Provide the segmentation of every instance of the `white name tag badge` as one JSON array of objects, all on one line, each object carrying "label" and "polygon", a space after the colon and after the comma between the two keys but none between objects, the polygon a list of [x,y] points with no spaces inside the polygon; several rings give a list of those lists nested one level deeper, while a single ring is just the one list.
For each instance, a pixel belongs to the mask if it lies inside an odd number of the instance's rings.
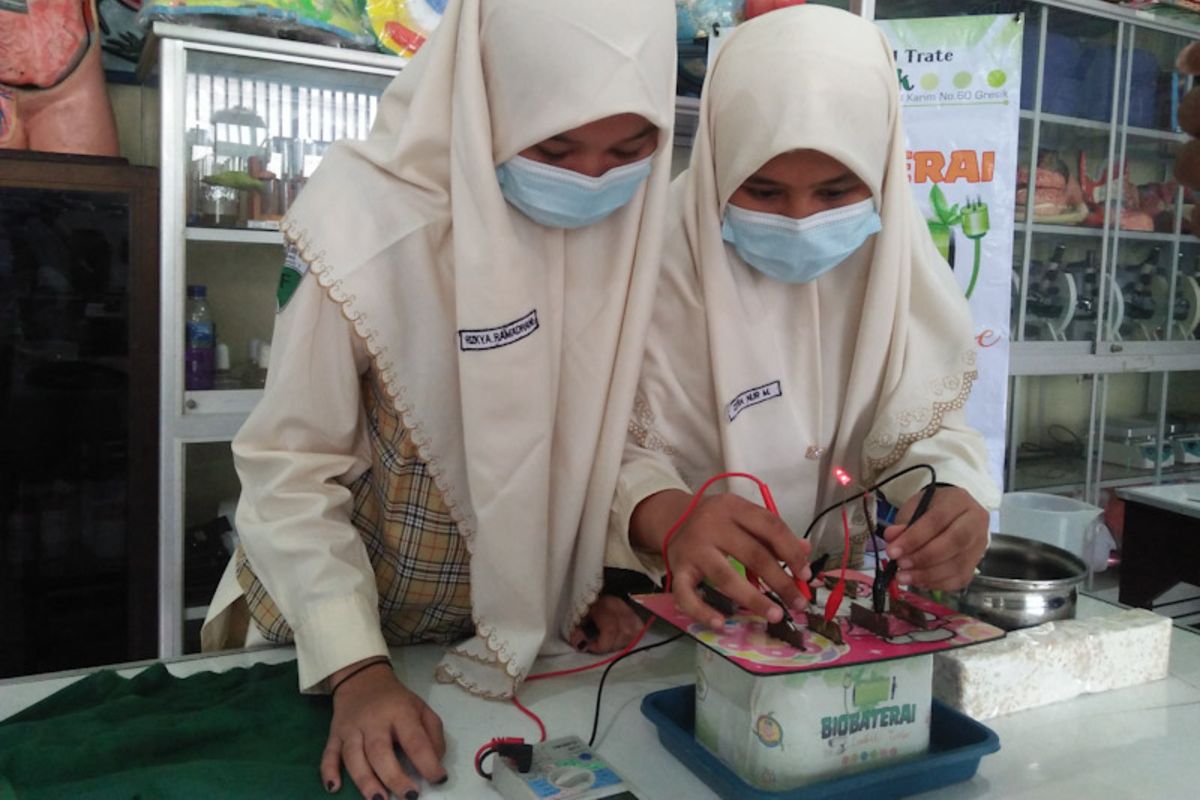
[{"label": "white name tag badge", "polygon": [[781,382],[777,380],[772,382],[743,391],[731,400],[727,405],[726,409],[728,420],[732,423],[742,411],[753,406],[782,396]]},{"label": "white name tag badge", "polygon": [[474,351],[491,350],[513,344],[533,334],[539,327],[537,312],[533,310],[521,318],[497,327],[478,329],[464,329],[458,331],[459,344],[461,351]]}]

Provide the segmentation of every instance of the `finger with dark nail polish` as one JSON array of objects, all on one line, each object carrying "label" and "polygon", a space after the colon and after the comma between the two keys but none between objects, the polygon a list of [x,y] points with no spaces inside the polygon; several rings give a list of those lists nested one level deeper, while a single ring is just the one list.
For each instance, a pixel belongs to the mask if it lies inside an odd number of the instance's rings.
[{"label": "finger with dark nail polish", "polygon": [[405,800],[418,800],[419,795],[416,790],[409,790],[405,795]]},{"label": "finger with dark nail polish", "polygon": [[600,631],[596,622],[590,617],[586,617],[581,624],[581,629],[585,636],[590,640],[594,640],[600,635]]}]

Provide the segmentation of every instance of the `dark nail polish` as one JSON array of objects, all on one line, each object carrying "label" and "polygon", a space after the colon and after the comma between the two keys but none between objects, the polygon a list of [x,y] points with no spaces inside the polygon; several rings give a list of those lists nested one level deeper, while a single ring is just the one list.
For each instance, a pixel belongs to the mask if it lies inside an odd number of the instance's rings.
[{"label": "dark nail polish", "polygon": [[405,800],[418,800],[419,795],[416,790],[410,790],[405,793]]},{"label": "dark nail polish", "polygon": [[378,793],[377,793],[372,796],[372,800],[385,800],[384,796]]},{"label": "dark nail polish", "polygon": [[581,652],[585,651],[588,645],[588,641],[585,639],[579,642],[576,646],[576,649]]},{"label": "dark nail polish", "polygon": [[589,639],[594,639],[598,637],[600,633],[597,623],[590,617],[583,620],[581,627],[583,634]]},{"label": "dark nail polish", "polygon": [[326,783],[325,787],[328,793],[333,793],[335,785],[334,781],[331,780]]},{"label": "dark nail polish", "polygon": [[434,782],[434,785],[442,785],[447,782],[449,778],[448,774],[441,776],[441,778]]}]

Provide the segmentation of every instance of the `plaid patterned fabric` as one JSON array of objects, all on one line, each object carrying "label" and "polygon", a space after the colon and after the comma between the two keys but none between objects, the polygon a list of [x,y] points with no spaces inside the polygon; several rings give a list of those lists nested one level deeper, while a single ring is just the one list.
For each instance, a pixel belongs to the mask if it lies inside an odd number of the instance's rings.
[{"label": "plaid patterned fabric", "polygon": [[[353,495],[352,522],[362,537],[375,573],[382,629],[386,641],[396,645],[423,642],[448,643],[472,634],[469,553],[438,490],[391,401],[371,370],[362,380],[362,391],[371,444],[372,464],[350,487]],[[252,570],[240,547],[237,554],[237,575],[254,622],[270,642],[290,642],[293,631]]]}]

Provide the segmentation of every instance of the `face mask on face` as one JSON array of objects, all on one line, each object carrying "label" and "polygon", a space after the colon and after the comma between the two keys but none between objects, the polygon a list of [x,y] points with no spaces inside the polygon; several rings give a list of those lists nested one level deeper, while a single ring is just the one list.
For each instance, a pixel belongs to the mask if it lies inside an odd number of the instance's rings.
[{"label": "face mask on face", "polygon": [[566,169],[516,156],[497,167],[496,171],[502,193],[507,201],[534,221],[546,226],[571,229],[587,226],[600,221],[629,202],[650,173],[652,157],[611,169],[602,175],[594,178]]},{"label": "face mask on face", "polygon": [[771,278],[790,283],[808,283],[843,261],[863,244],[867,238],[881,230],[881,221],[871,199],[818,213],[799,220],[784,216],[752,211],[728,204],[722,227],[722,238],[733,245],[742,259]]}]

